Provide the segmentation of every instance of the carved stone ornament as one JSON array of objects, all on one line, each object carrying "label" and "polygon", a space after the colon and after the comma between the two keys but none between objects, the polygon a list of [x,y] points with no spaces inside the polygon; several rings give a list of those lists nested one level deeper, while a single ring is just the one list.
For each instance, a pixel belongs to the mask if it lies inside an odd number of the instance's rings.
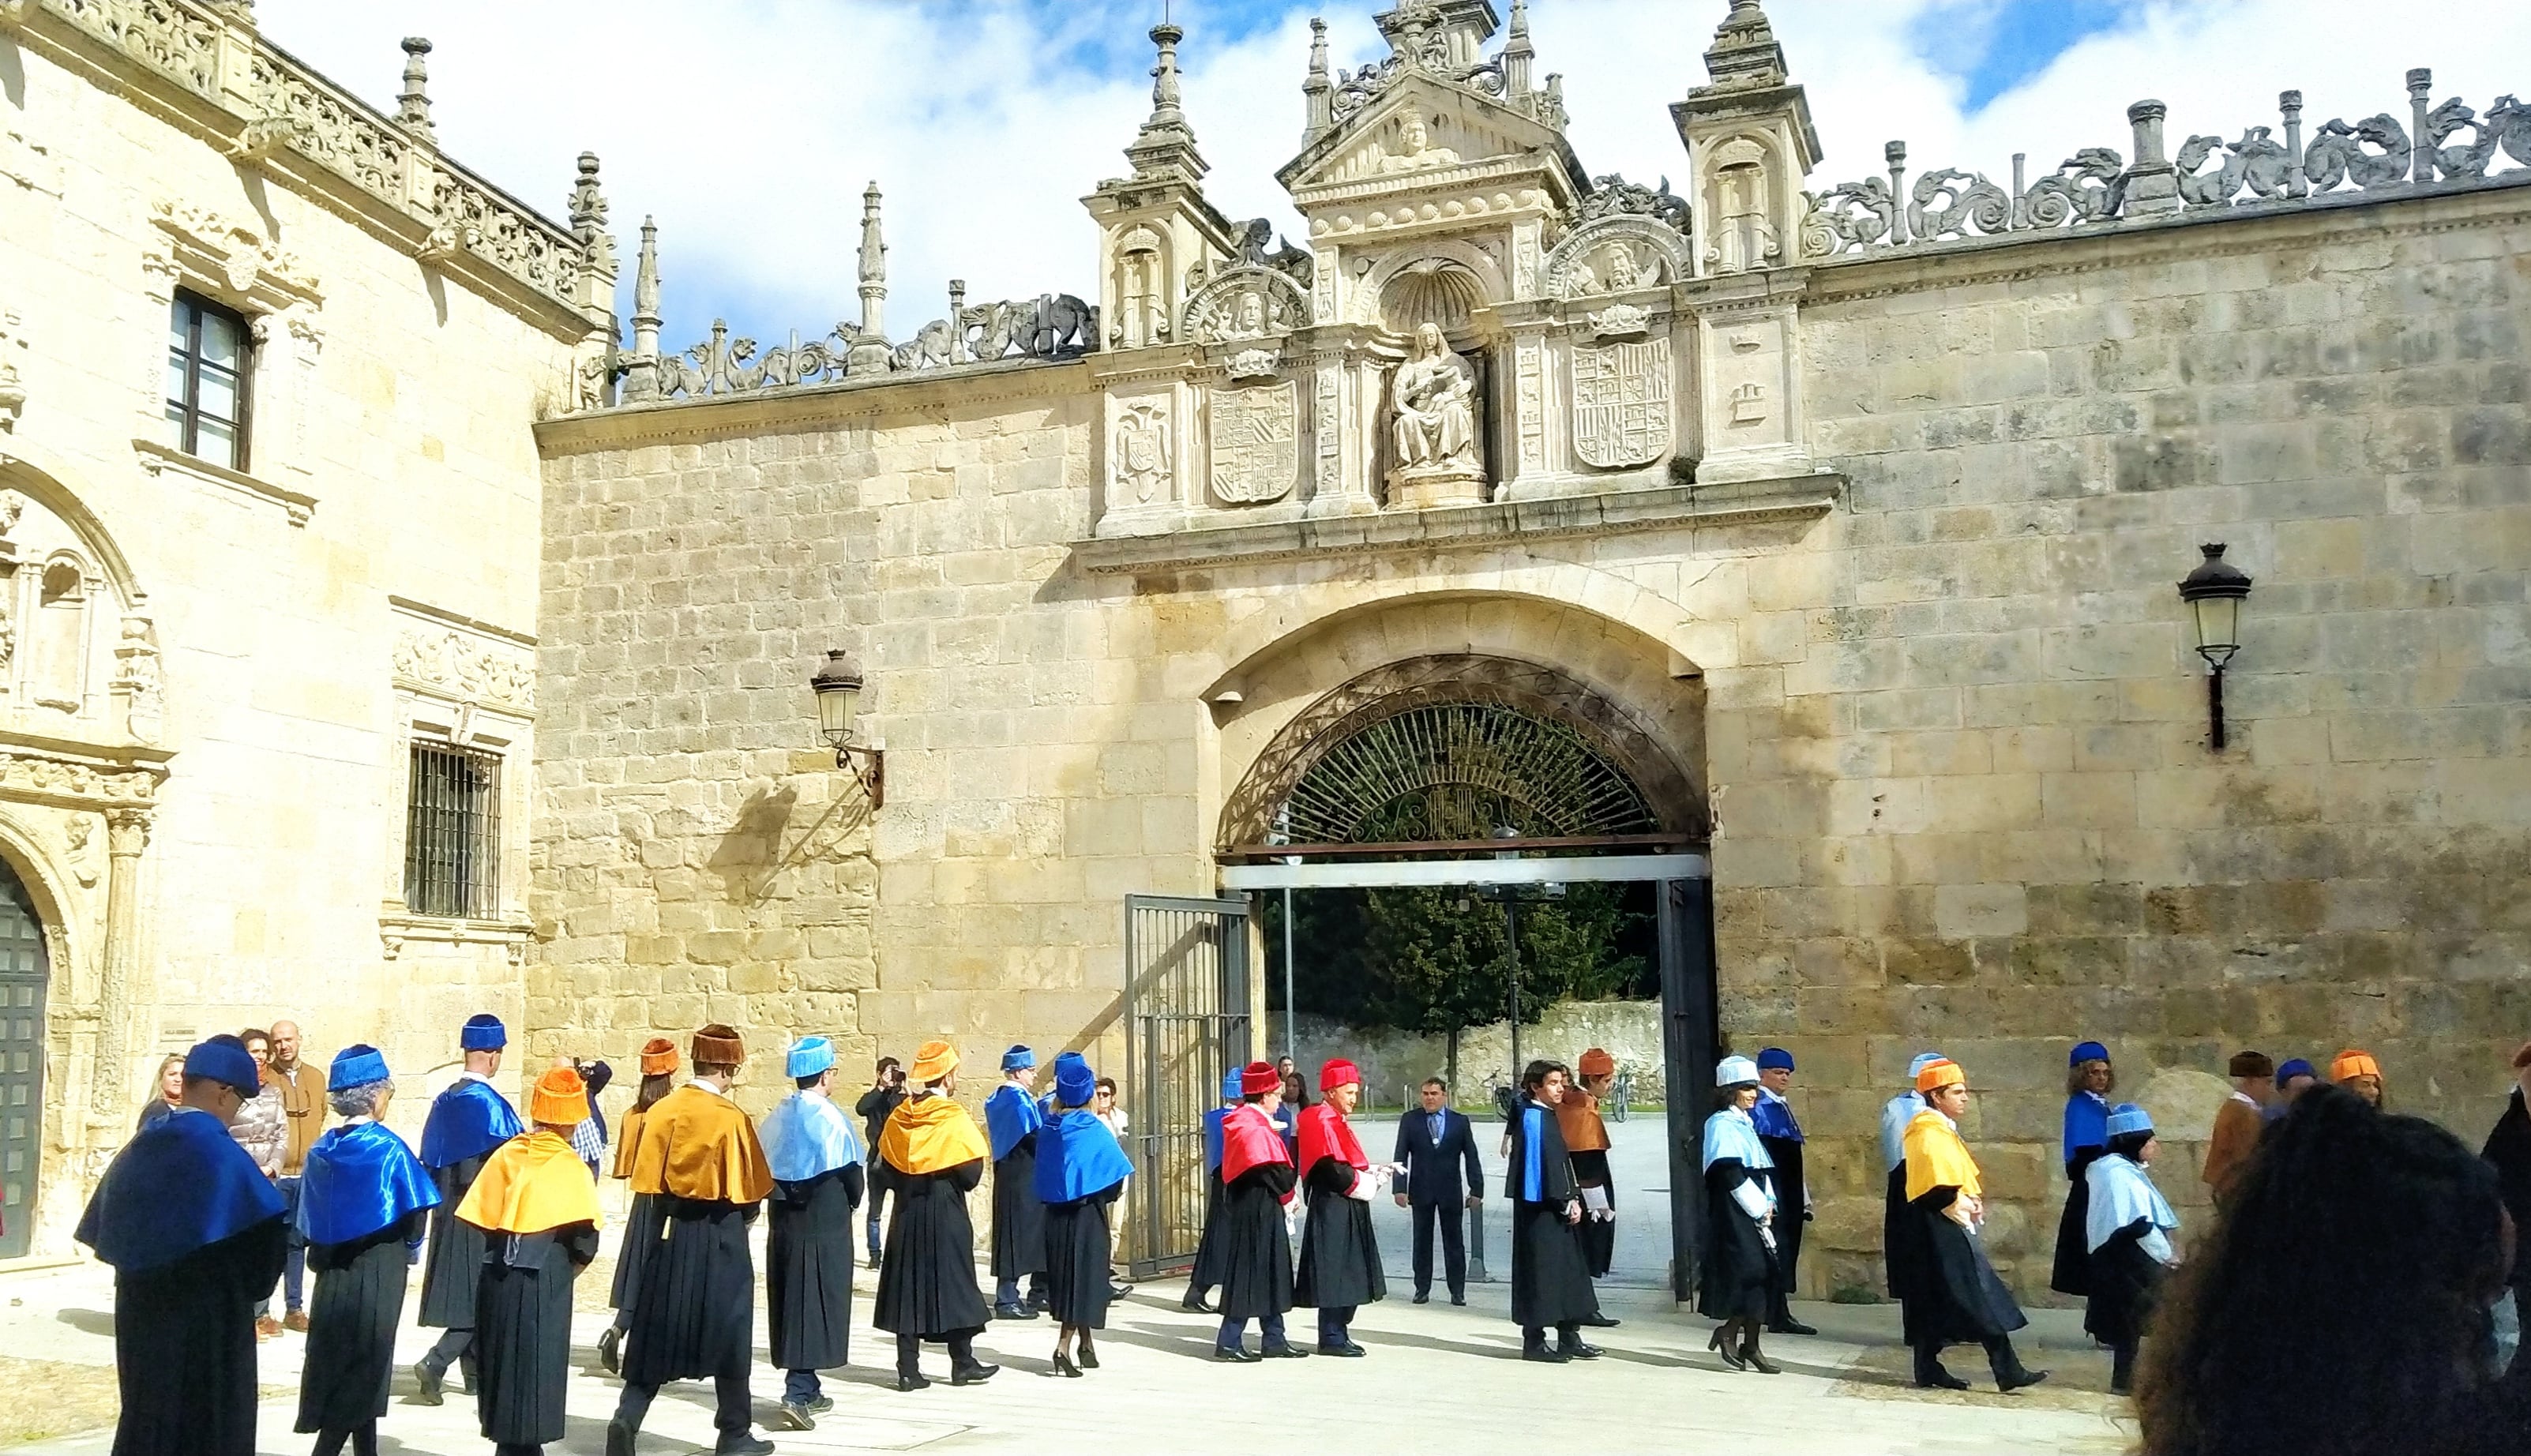
[{"label": "carved stone ornament", "polygon": [[28,400],[28,394],[18,365],[20,359],[29,354],[29,345],[23,332],[21,319],[15,311],[0,310],[0,434],[12,433]]},{"label": "carved stone ornament", "polygon": [[1549,297],[1568,300],[1606,296],[1667,286],[1684,277],[1684,241],[1675,230],[1646,215],[1614,214],[1583,225],[1565,238],[1547,257],[1543,288]]},{"label": "carved stone ornament", "polygon": [[240,296],[253,292],[259,285],[311,302],[322,296],[318,277],[293,254],[268,242],[257,229],[230,221],[214,211],[178,200],[162,198],[152,204],[151,221],[182,245],[187,245]]},{"label": "carved stone ornament", "polygon": [[1589,330],[1597,339],[1641,338],[1650,331],[1651,316],[1645,309],[1622,303],[1612,303],[1607,308],[1590,315],[1588,321]]},{"label": "carved stone ornament", "polygon": [[1198,343],[1242,342],[1283,336],[1307,324],[1311,316],[1308,295],[1287,272],[1264,265],[1242,265],[1217,274],[1191,295],[1183,308],[1181,338]]},{"label": "carved stone ornament", "polygon": [[1300,465],[1297,385],[1286,382],[1266,386],[1213,391],[1210,403],[1211,484],[1214,497],[1228,505],[1256,505],[1281,500],[1292,491]]},{"label": "carved stone ornament", "polygon": [[1237,351],[1226,361],[1225,369],[1229,378],[1235,381],[1270,378],[1280,373],[1282,363],[1279,351],[1269,348],[1256,348]]},{"label": "carved stone ornament", "polygon": [[1674,377],[1670,340],[1666,336],[1575,349],[1573,356],[1573,435],[1576,453],[1586,464],[1601,469],[1629,469],[1654,463],[1667,453],[1675,437]]},{"label": "carved stone ornament", "polygon": [[82,759],[33,748],[0,748],[0,799],[89,809],[141,808],[152,804],[165,769],[156,765]]},{"label": "carved stone ornament", "polygon": [[1167,498],[1171,468],[1169,425],[1165,405],[1157,401],[1139,401],[1124,406],[1115,424],[1110,460],[1111,507],[1147,506],[1163,502]]},{"label": "carved stone ornament", "polygon": [[393,659],[394,676],[407,685],[458,701],[485,704],[532,716],[534,711],[534,669],[529,649],[445,628],[411,622],[400,629]]},{"label": "carved stone ornament", "polygon": [[1411,508],[1469,503],[1482,498],[1485,471],[1476,424],[1474,376],[1467,363],[1450,350],[1438,326],[1427,322],[1418,329],[1413,354],[1395,370],[1390,397],[1395,466],[1387,475],[1393,504]]}]

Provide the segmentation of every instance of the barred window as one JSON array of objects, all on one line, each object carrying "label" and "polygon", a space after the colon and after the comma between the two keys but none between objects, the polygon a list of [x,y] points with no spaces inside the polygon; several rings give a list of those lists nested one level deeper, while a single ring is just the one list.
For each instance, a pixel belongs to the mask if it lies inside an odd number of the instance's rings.
[{"label": "barred window", "polygon": [[247,320],[240,314],[188,292],[179,291],[172,303],[167,362],[165,415],[172,444],[180,450],[225,468],[243,472],[249,468],[247,414],[252,346]]},{"label": "barred window", "polygon": [[499,815],[498,805],[499,758],[439,744],[412,744],[404,883],[406,907],[414,914],[456,919],[491,919],[498,915]]}]

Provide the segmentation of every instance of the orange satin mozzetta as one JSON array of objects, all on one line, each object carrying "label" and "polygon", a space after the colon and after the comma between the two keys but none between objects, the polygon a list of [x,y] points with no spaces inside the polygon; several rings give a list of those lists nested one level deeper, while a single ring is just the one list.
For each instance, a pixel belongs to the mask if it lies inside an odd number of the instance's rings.
[{"label": "orange satin mozzetta", "polygon": [[566,1136],[538,1128],[503,1144],[488,1158],[454,1216],[484,1230],[521,1235],[534,1234],[580,1222],[600,1223],[594,1180]]},{"label": "orange satin mozzetta", "polygon": [[619,1180],[631,1178],[641,1138],[641,1130],[647,1119],[648,1108],[639,1108],[623,1113],[616,1129],[617,1143],[611,1176]]},{"label": "orange satin mozzetta", "polygon": [[889,1116],[879,1140],[879,1154],[892,1167],[909,1174],[931,1174],[989,1155],[989,1145],[964,1106],[943,1095],[915,1097],[899,1105]]},{"label": "orange satin mozzetta", "polygon": [[750,1204],[768,1198],[774,1183],[752,1122],[730,1099],[692,1083],[669,1093],[644,1115],[630,1181],[634,1192],[704,1201]]},{"label": "orange satin mozzetta", "polygon": [[1568,1152],[1580,1152],[1608,1149],[1610,1145],[1596,1096],[1577,1088],[1567,1086],[1561,1102],[1554,1108],[1560,1132]]}]

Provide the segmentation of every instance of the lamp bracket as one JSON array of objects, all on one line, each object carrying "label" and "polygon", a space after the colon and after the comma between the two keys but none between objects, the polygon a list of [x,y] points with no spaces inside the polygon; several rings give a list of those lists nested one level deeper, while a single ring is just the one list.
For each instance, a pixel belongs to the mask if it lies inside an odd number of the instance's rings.
[{"label": "lamp bracket", "polygon": [[874,812],[884,805],[884,749],[836,745],[836,769],[851,772],[862,788],[871,810]]}]

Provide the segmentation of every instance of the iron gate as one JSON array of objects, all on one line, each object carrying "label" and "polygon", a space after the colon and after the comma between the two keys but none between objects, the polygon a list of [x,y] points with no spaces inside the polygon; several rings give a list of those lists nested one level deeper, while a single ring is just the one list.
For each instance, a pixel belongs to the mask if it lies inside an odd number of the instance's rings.
[{"label": "iron gate", "polygon": [[1126,1010],[1128,1092],[1136,1171],[1127,1231],[1130,1275],[1143,1279],[1191,1264],[1202,1233],[1208,1189],[1204,1165],[1204,1115],[1219,1103],[1219,1086],[1227,1070],[1249,1060],[1252,1034],[1248,954],[1249,909],[1246,900],[1133,895],[1126,902]]},{"label": "iron gate", "polygon": [[45,1007],[48,978],[48,958],[41,924],[18,875],[4,863],[0,863],[0,1259],[27,1256],[33,1229],[39,1165],[45,1057]]}]

